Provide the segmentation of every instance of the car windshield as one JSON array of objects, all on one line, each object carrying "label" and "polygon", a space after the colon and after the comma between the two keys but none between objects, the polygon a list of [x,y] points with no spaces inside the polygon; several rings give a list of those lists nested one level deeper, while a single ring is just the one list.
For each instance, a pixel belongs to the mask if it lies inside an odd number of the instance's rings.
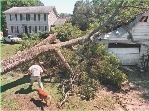
[{"label": "car windshield", "polygon": [[13,38],[17,38],[19,37],[12,35],[7,36]]}]

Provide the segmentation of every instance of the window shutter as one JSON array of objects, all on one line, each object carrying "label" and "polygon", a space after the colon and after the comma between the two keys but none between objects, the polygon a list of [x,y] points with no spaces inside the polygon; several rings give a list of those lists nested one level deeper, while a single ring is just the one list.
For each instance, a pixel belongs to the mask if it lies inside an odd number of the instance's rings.
[{"label": "window shutter", "polygon": [[13,34],[13,26],[11,26],[11,31]]},{"label": "window shutter", "polygon": [[22,21],[22,14],[20,14],[20,21]]},{"label": "window shutter", "polygon": [[11,14],[10,15],[10,21],[12,21]]},{"label": "window shutter", "polygon": [[37,33],[37,26],[35,26],[35,33]]},{"label": "window shutter", "polygon": [[36,14],[34,14],[34,21],[36,21]]},{"label": "window shutter", "polygon": [[44,21],[46,21],[46,14],[44,14]]},{"label": "window shutter", "polygon": [[17,20],[17,14],[15,14],[16,22]]},{"label": "window shutter", "polygon": [[31,33],[31,26],[29,26],[29,33]]},{"label": "window shutter", "polygon": [[38,21],[40,21],[40,14],[38,14]]},{"label": "window shutter", "polygon": [[28,14],[28,19],[30,22],[30,14]]},{"label": "window shutter", "polygon": [[19,33],[19,29],[17,25],[17,33]]}]

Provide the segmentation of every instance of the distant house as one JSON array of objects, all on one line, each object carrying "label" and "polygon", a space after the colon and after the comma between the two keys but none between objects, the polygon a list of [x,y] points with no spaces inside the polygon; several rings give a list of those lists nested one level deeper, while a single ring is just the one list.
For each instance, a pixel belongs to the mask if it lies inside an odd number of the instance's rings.
[{"label": "distant house", "polygon": [[56,20],[53,25],[62,25],[67,22],[67,19],[65,18],[60,18]]},{"label": "distant house", "polygon": [[41,31],[50,31],[52,25],[58,20],[58,14],[55,7],[53,6],[35,6],[31,7],[13,7],[3,12],[6,16],[7,27],[8,29],[8,34],[19,35],[25,33],[30,34],[33,30],[33,32],[38,34]]},{"label": "distant house", "polygon": [[[108,43],[107,50],[110,52],[114,53],[120,60],[123,66],[124,65],[136,65],[140,64],[140,58],[144,57],[142,56],[144,55],[148,55],[149,53],[148,51],[149,47],[149,11],[143,14],[138,15],[135,20],[127,25],[126,26],[125,28],[123,27],[116,28],[114,31],[100,35],[98,39],[102,40],[103,41],[107,41]],[[133,43],[130,38],[130,34],[131,33],[131,34],[133,38]],[[129,34],[128,31],[131,32]]]}]

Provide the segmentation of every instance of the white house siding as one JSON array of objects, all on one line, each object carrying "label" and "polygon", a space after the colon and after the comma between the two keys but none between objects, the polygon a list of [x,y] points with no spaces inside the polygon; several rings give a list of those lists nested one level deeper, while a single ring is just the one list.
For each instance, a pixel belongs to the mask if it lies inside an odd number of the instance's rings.
[{"label": "white house siding", "polygon": [[[22,14],[22,22],[20,19],[20,14],[17,14],[17,22],[16,19],[15,14],[11,14],[11,21],[10,18],[10,14],[6,14],[6,19],[8,31],[8,35],[9,34],[17,35],[25,33],[25,25],[27,28],[28,33],[30,31],[29,28],[31,26],[32,31],[36,32],[35,31],[35,26],[37,26],[37,34],[41,31],[45,31],[45,27],[46,25],[46,29],[49,31],[50,29],[48,25],[48,16],[50,19],[50,15],[49,17],[47,13],[46,16],[46,21],[44,21],[44,14],[40,14],[40,22],[38,19],[38,14],[36,14],[36,21],[34,21],[34,14],[30,14],[30,21],[26,21],[26,14]],[[17,27],[18,25],[19,33],[15,32],[16,33],[12,32],[11,27],[11,26],[15,26]],[[39,30],[39,26],[41,29],[42,30]],[[52,14],[52,16],[55,16],[53,14]],[[55,17],[53,17],[51,17],[53,18]]]},{"label": "white house siding", "polygon": [[[146,45],[141,45],[140,50],[140,55],[139,53],[140,59],[144,53],[146,56],[147,52],[147,49],[148,51],[147,44],[149,47],[149,19],[148,17],[147,22],[139,22],[133,27],[131,31],[134,41],[135,41],[140,44],[144,44]],[[124,36],[123,34],[123,38],[125,35],[125,37],[129,35],[127,32]],[[146,15],[148,15],[147,13]]]},{"label": "white house siding", "polygon": [[141,45],[140,52],[140,57],[141,59],[143,55],[147,55],[148,47],[144,45]]},{"label": "white house siding", "polygon": [[143,39],[149,39],[149,22],[138,22],[132,29],[132,35],[134,39],[135,40],[137,40],[140,39],[138,40]]},{"label": "white house siding", "polygon": [[134,40],[140,40],[138,41],[143,40],[149,40],[149,13],[144,13],[143,16],[148,16],[148,17],[147,21],[143,22],[137,22],[135,26],[132,28],[131,32]]},{"label": "white house siding", "polygon": [[[51,25],[55,24],[54,23],[57,19],[57,17],[54,11],[52,10],[48,16],[48,24],[49,28],[51,28]],[[50,30],[50,29],[49,29],[49,30]]]}]

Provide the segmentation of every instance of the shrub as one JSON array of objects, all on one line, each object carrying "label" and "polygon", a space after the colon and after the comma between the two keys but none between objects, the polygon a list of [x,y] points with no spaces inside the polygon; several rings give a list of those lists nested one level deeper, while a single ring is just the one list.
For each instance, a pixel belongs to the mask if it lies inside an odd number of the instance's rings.
[{"label": "shrub", "polygon": [[84,95],[86,100],[89,100],[90,98],[94,98],[95,94],[95,93],[100,86],[100,83],[98,82],[99,81],[94,78],[90,77],[89,76],[88,74],[84,72],[85,73],[81,73],[81,77],[80,75],[79,80],[80,78],[79,82],[80,80],[79,93],[82,95]]},{"label": "shrub", "polygon": [[49,31],[42,31],[40,32],[39,33],[39,38],[44,39],[48,37],[50,33]]},{"label": "shrub", "polygon": [[63,25],[58,25],[53,28],[51,32],[56,32],[57,33],[57,37],[60,41],[64,42],[65,41],[69,41],[67,40],[74,39],[80,37],[81,37],[82,33],[82,31],[78,28],[76,26],[72,26],[71,23],[67,23]]},{"label": "shrub", "polygon": [[88,69],[90,69],[89,72],[95,74],[102,83],[111,84],[115,85],[119,87],[121,87],[121,83],[125,81],[126,79],[127,81],[127,77],[126,74],[125,74],[119,69],[120,67],[119,59],[113,54],[108,53],[105,49],[105,45],[101,44],[95,44],[93,47],[92,54],[93,54],[95,58],[90,58],[90,60],[88,64],[89,64],[87,68]]},{"label": "shrub", "polygon": [[20,51],[23,51],[24,49],[28,49],[34,46],[41,41],[41,37],[40,39],[37,34],[33,33],[29,34],[31,35],[29,37],[28,35],[24,33],[23,35],[22,33],[22,37],[23,41],[21,42],[21,46],[19,48]]}]

